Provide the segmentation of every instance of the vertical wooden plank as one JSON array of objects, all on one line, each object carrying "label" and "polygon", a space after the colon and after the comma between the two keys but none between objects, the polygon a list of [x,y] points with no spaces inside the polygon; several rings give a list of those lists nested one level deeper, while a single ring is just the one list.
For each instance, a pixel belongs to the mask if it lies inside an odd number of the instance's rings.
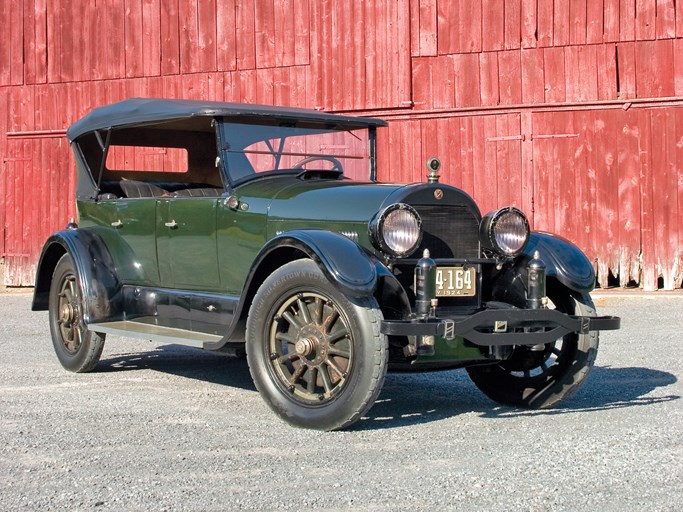
[{"label": "vertical wooden plank", "polygon": [[161,18],[160,30],[161,38],[161,57],[160,70],[162,75],[166,75],[177,74],[180,69],[180,48],[179,11],[178,0],[160,0]]},{"label": "vertical wooden plank", "polygon": [[564,52],[565,48],[562,47],[544,48],[544,60],[545,102],[564,102],[566,98],[565,91],[566,80],[564,64],[565,66]]},{"label": "vertical wooden plank", "polygon": [[489,0],[482,3],[482,24],[485,29],[482,33],[482,43],[481,47],[484,52],[504,49],[505,33],[505,21],[507,12],[504,0]]},{"label": "vertical wooden plank", "polygon": [[[677,142],[675,145],[675,164],[674,171],[678,173],[677,194],[677,206],[678,210],[675,218],[679,219],[683,217],[683,180],[681,175],[683,174],[683,144]],[[677,269],[677,274],[674,273],[673,280],[673,288],[680,288],[683,284],[683,223],[679,222],[673,224],[678,227],[678,246],[674,268]],[[678,107],[669,110],[674,117],[676,138],[683,132],[683,108]]]},{"label": "vertical wooden plank", "polygon": [[483,52],[479,54],[480,67],[481,93],[481,102],[482,106],[493,106],[498,105],[500,100],[499,89],[499,85],[498,52]]},{"label": "vertical wooden plank", "polygon": [[256,103],[270,105],[274,104],[274,89],[273,85],[274,81],[274,68],[256,69]]},{"label": "vertical wooden plank", "polygon": [[36,84],[36,33],[35,6],[33,0],[26,0],[24,5],[22,24],[23,48],[23,68],[24,82],[28,84]]},{"label": "vertical wooden plank", "polygon": [[254,0],[245,0],[236,3],[236,19],[237,69],[252,69],[256,67],[256,28]]},{"label": "vertical wooden plank", "polygon": [[295,46],[296,40],[295,35],[294,0],[270,0],[273,8],[274,32],[274,65],[278,67],[295,65]]},{"label": "vertical wooden plank", "polygon": [[532,48],[521,50],[521,69],[522,91],[522,101],[526,104],[536,104],[545,102],[544,56],[544,49],[540,48]]},{"label": "vertical wooden plank", "polygon": [[459,51],[459,35],[460,23],[458,19],[459,2],[465,0],[455,0],[448,2],[437,1],[437,49],[439,55],[455,53]]},{"label": "vertical wooden plank", "polygon": [[635,7],[636,14],[635,19],[635,39],[640,41],[645,40],[651,40],[656,38],[656,21],[657,9],[656,0],[635,0]]},{"label": "vertical wooden plank", "polygon": [[577,149],[578,139],[574,125],[574,112],[556,112],[552,119],[554,135],[561,136],[552,140],[557,156],[557,161],[553,166],[551,206],[554,210],[555,222],[552,231],[571,240],[577,240],[577,222],[575,207],[576,187],[574,176],[575,172],[571,172]]},{"label": "vertical wooden plank", "polygon": [[674,71],[674,94],[677,96],[683,96],[683,38],[678,38],[673,40],[673,53],[674,57],[673,61]]},{"label": "vertical wooden plank", "polygon": [[35,0],[34,7],[35,37],[35,46],[34,50],[35,56],[35,79],[36,83],[45,83],[47,79],[47,9],[46,0]]},{"label": "vertical wooden plank", "polygon": [[74,61],[73,57],[76,53],[74,47],[73,32],[74,21],[72,18],[71,2],[64,2],[60,4],[60,19],[61,45],[61,53],[56,57],[60,59],[60,66],[61,72],[59,78],[60,81],[70,81],[74,80]]},{"label": "vertical wooden plank", "polygon": [[439,57],[422,57],[413,59],[413,96],[416,109],[445,109],[455,107],[455,91],[456,73],[452,56],[441,56]]},{"label": "vertical wooden plank", "polygon": [[622,99],[636,98],[636,64],[635,43],[631,42],[626,42],[617,44],[617,64],[618,68],[617,83],[618,97]]},{"label": "vertical wooden plank", "polygon": [[420,0],[410,3],[418,6],[419,23],[418,42],[418,51],[420,56],[437,56],[437,0]]},{"label": "vertical wooden plank", "polygon": [[538,46],[545,47],[549,47],[553,45],[554,13],[554,4],[553,0],[537,0],[537,32]]},{"label": "vertical wooden plank", "polygon": [[466,53],[450,56],[453,60],[455,69],[455,99],[456,107],[464,107],[479,106],[481,101],[479,67],[479,56],[475,53]]},{"label": "vertical wooden plank", "polygon": [[421,4],[420,0],[415,0],[410,2],[410,41],[411,57],[416,57],[420,56],[420,8]]},{"label": "vertical wooden plank", "polygon": [[596,168],[597,178],[597,200],[596,207],[593,213],[596,217],[593,221],[600,247],[598,271],[598,279],[603,287],[607,286],[610,269],[616,276],[620,262],[620,252],[617,246],[618,238],[619,180],[618,173],[619,159],[617,137],[618,120],[620,115],[619,111],[607,109],[593,112],[595,120],[595,137],[593,146],[598,164]]},{"label": "vertical wooden plank", "polygon": [[[47,42],[47,54],[52,56],[47,61],[47,82],[54,82],[59,80],[59,59],[53,57],[59,54],[60,49],[59,36],[59,21],[58,10],[52,2],[47,2],[47,24],[46,28]],[[2,83],[2,63],[3,59],[0,59],[0,83]],[[0,48],[4,48],[6,45],[0,45]],[[10,63],[8,58],[7,63]]]},{"label": "vertical wooden plank", "polygon": [[206,72],[216,71],[217,67],[216,62],[216,35],[217,31],[216,22],[216,0],[202,0],[197,2],[198,38],[198,47],[194,49],[198,55],[198,66],[199,70]]},{"label": "vertical wooden plank", "polygon": [[534,229],[539,230],[552,231],[554,226],[554,210],[551,205],[553,200],[551,178],[553,174],[553,166],[557,160],[557,155],[550,139],[538,137],[552,133],[550,124],[551,114],[543,112],[532,112],[533,156],[534,212]]},{"label": "vertical wooden plank", "polygon": [[[568,47],[565,51],[565,66],[568,79],[566,85],[567,101],[590,101],[598,99],[598,74],[606,71],[597,67],[597,55],[596,46],[590,45]],[[573,93],[570,98],[570,92],[573,88]],[[575,61],[570,64],[571,60]]]},{"label": "vertical wooden plank", "polygon": [[143,47],[144,44],[142,26],[143,19],[142,14],[142,5],[141,0],[125,0],[124,34],[125,50],[125,60],[126,64],[125,77],[143,76],[143,71],[144,60]]},{"label": "vertical wooden plank", "polygon": [[655,227],[653,190],[652,145],[651,111],[647,109],[637,110],[637,124],[640,134],[639,143],[641,198],[641,255],[642,266],[641,273],[642,277],[641,285],[645,291],[657,290],[657,277],[655,251]]},{"label": "vertical wooden plank", "polygon": [[588,19],[587,16],[587,0],[570,0],[569,6],[570,24],[570,29],[569,40],[571,45],[581,45],[586,44]]},{"label": "vertical wooden plank", "polygon": [[531,229],[536,231],[535,216],[535,207],[534,203],[535,195],[534,169],[533,154],[533,136],[532,113],[530,109],[526,109],[521,112],[520,119],[520,131],[522,138],[520,151],[521,167],[520,173],[521,185],[521,208],[525,213],[529,220]]},{"label": "vertical wooden plank", "polygon": [[604,7],[603,0],[586,0],[586,44],[598,44],[603,42],[603,21]]},{"label": "vertical wooden plank", "polygon": [[143,76],[158,76],[160,73],[161,59],[161,22],[160,18],[161,10],[160,4],[162,0],[143,0],[142,11],[143,54]]},{"label": "vertical wooden plank", "polygon": [[306,65],[310,64],[310,47],[311,43],[310,24],[310,4],[309,0],[295,0],[294,5],[295,31],[295,65]]},{"label": "vertical wooden plank", "polygon": [[272,67],[276,65],[275,52],[275,13],[273,0],[255,0],[254,4],[255,10],[255,34],[256,56],[256,68]]},{"label": "vertical wooden plank", "polygon": [[482,49],[482,4],[483,0],[459,0],[458,5],[458,23],[460,23],[458,52],[480,52]]},{"label": "vertical wooden plank", "polygon": [[[522,0],[507,0],[505,3],[505,25],[504,29],[505,35],[505,49],[519,49],[522,41]],[[484,24],[484,33],[487,30]]]},{"label": "vertical wooden plank", "polygon": [[617,99],[617,81],[616,58],[616,45],[612,43],[608,43],[595,46],[597,68],[597,98],[600,100],[606,100]]},{"label": "vertical wooden plank", "polygon": [[[125,13],[123,0],[110,0],[107,2],[106,15],[106,26],[105,39],[103,43],[106,50],[106,77],[116,79],[125,77],[125,61],[124,22]],[[95,57],[100,59],[103,57],[95,52]]]},{"label": "vertical wooden plank", "polygon": [[673,220],[679,218],[677,210],[677,193],[678,179],[675,166],[676,162],[675,146],[678,141],[676,140],[674,119],[670,112],[664,109],[652,109],[651,114],[652,143],[653,197],[653,219],[655,228],[654,237],[655,245],[657,274],[663,277],[664,289],[673,290],[673,265],[676,259],[678,246],[678,230],[676,224]]},{"label": "vertical wooden plank", "polygon": [[636,19],[638,15],[637,6],[637,0],[620,0],[619,5],[619,41],[632,41],[638,39],[636,32]]},{"label": "vertical wooden plank", "polygon": [[472,164],[474,183],[472,194],[482,212],[486,212],[495,208],[498,203],[497,188],[490,186],[496,182],[496,145],[487,141],[487,139],[494,139],[496,135],[496,125],[495,116],[486,115],[484,116],[475,116],[472,120]]},{"label": "vertical wooden plank", "polygon": [[216,5],[216,54],[217,52],[216,61],[217,70],[222,71],[231,71],[236,69],[237,65],[237,39],[236,13],[237,9],[236,5],[231,2],[226,2],[218,1]]},{"label": "vertical wooden plank", "polygon": [[522,85],[521,58],[519,50],[510,50],[498,52],[498,58],[500,77],[499,81],[500,97],[500,103],[512,105],[522,103]]},{"label": "vertical wooden plank", "polygon": [[[620,1],[624,0],[604,0],[603,23],[603,42],[613,42],[620,41],[620,32],[623,32],[620,28]],[[633,24],[633,18],[631,18],[631,24]]]},{"label": "vertical wooden plank", "polygon": [[475,187],[475,175],[478,171],[474,165],[474,141],[475,133],[474,121],[475,117],[471,116],[459,117],[460,151],[459,159],[460,165],[460,170],[461,188],[469,194],[473,196]]},{"label": "vertical wooden plank", "polygon": [[538,42],[537,19],[537,0],[521,0],[521,44],[522,48],[535,48]]},{"label": "vertical wooden plank", "polygon": [[676,37],[683,37],[683,6],[679,5],[676,5],[675,19],[676,31]]},{"label": "vertical wooden plank", "polygon": [[[8,150],[7,131],[7,114],[8,96],[9,88],[5,87],[0,87],[0,258],[5,256],[5,233],[6,213],[8,210],[8,201],[6,196],[7,192],[6,184],[8,169],[8,164],[5,158],[9,156]],[[0,8],[5,6],[0,1]],[[0,50],[0,56],[2,56],[2,50]],[[3,67],[0,62],[0,69]],[[1,279],[5,279],[2,275]]]},{"label": "vertical wooden plank", "polygon": [[639,41],[635,43],[636,53],[636,97],[666,97],[674,95],[674,70],[672,65],[673,59],[673,40],[658,40],[656,41]]},{"label": "vertical wooden plank", "polygon": [[553,46],[565,46],[570,44],[570,15],[569,0],[554,0],[553,25]]},{"label": "vertical wooden plank", "polygon": [[497,206],[504,206],[509,205],[522,208],[521,173],[521,149],[520,114],[501,114],[496,116],[496,137],[506,139],[496,141],[496,161],[497,175],[496,179],[498,200]]},{"label": "vertical wooden plank", "polygon": [[656,37],[659,39],[672,38],[676,38],[676,4],[675,0],[656,0]]}]

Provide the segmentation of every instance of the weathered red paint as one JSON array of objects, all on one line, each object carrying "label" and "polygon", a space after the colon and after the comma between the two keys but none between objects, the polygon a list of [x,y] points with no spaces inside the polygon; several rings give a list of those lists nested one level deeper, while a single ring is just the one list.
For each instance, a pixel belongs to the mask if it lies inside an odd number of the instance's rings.
[{"label": "weathered red paint", "polygon": [[683,106],[683,2],[668,0],[389,0],[370,2],[355,0],[248,0],[237,2],[186,0],[108,0],[96,3],[83,0],[0,0],[5,30],[0,39],[0,255],[5,261],[5,284],[32,285],[34,268],[44,238],[73,216],[73,163],[63,130],[95,106],[133,96],[178,97],[288,105],[385,116],[391,127],[380,135],[380,179],[408,181],[424,179],[426,158],[439,155],[443,162],[443,179],[470,192],[485,210],[511,203],[527,211],[536,229],[549,229],[576,241],[595,263],[600,283],[605,286],[611,273],[624,285],[635,282],[647,289],[680,287],[683,276]]}]

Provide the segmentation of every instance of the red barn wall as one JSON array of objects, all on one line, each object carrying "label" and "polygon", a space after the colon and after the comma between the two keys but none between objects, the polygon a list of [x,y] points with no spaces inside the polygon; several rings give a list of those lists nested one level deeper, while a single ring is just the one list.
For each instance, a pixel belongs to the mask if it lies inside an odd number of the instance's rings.
[{"label": "red barn wall", "polygon": [[4,32],[0,37],[0,254],[5,260],[5,285],[31,285],[43,240],[75,214],[73,161],[63,131],[94,106],[134,96],[176,97],[288,105],[381,116],[391,121],[380,137],[380,179],[402,181],[424,180],[426,158],[437,154],[444,163],[443,180],[469,191],[484,211],[511,203],[526,211],[535,229],[553,231],[577,242],[594,262],[603,287],[615,276],[623,286],[634,282],[647,289],[680,287],[683,276],[683,48],[683,4],[672,0],[357,0],[109,0],[97,3],[84,0],[0,0]]}]

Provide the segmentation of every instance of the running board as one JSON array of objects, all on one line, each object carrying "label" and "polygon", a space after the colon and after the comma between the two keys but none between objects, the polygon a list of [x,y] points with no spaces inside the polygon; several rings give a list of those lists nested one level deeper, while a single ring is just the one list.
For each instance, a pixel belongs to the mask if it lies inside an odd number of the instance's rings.
[{"label": "running board", "polygon": [[203,349],[204,343],[215,343],[220,341],[224,338],[219,335],[205,333],[170,327],[156,325],[139,321],[127,320],[125,321],[119,321],[89,324],[88,329],[92,331],[99,332],[121,336],[137,338],[149,340],[157,342],[179,344]]}]

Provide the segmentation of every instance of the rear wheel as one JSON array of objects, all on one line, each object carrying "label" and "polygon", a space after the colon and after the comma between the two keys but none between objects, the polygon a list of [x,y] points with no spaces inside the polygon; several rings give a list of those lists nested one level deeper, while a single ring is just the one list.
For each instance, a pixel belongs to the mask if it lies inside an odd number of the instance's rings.
[{"label": "rear wheel", "polygon": [[247,322],[247,359],[255,385],[270,407],[286,421],[296,426],[324,430],[334,430],[346,427],[358,420],[373,404],[380,391],[386,374],[388,353],[386,337],[379,332],[382,315],[374,298],[355,299],[345,296],[330,283],[312,260],[298,260],[283,266],[268,277],[259,289],[252,304]]},{"label": "rear wheel", "polygon": [[80,286],[72,259],[69,254],[65,254],[56,265],[52,278],[49,299],[49,322],[54,349],[60,362],[65,369],[75,372],[88,372],[93,370],[100,358],[105,343],[105,335],[88,330],[83,321],[83,300]]},{"label": "rear wheel", "polygon": [[[490,398],[504,405],[538,409],[552,407],[575,392],[585,380],[596,359],[598,344],[598,331],[585,334],[571,333],[551,343],[537,347],[516,346],[509,358],[495,365],[479,366],[467,368],[468,372],[475,385]],[[595,310],[589,294],[574,296],[566,288],[560,288],[553,293],[549,292],[550,306],[567,314],[586,316],[595,316]]]}]

